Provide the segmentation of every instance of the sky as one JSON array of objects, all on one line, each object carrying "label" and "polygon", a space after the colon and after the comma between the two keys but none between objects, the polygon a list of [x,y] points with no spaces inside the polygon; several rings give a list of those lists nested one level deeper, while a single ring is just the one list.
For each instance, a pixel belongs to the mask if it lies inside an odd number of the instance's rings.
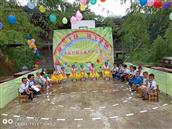
[{"label": "sky", "polygon": [[[90,5],[89,3],[89,8],[98,15],[104,16],[105,17],[113,15],[114,16],[122,16],[126,15],[126,9],[130,7],[130,3],[129,0],[127,0],[126,4],[122,4],[121,6],[120,1],[122,0],[107,0],[104,2],[99,1],[101,0],[97,0],[97,3],[94,5]],[[26,6],[29,0],[18,0],[21,4],[22,5],[24,6],[25,4]],[[71,3],[75,1],[73,0],[66,0]]]}]

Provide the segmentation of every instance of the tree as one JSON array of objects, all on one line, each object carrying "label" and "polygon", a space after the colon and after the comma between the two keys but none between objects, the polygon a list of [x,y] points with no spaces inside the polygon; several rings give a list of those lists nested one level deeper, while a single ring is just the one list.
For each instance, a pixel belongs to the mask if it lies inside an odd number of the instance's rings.
[{"label": "tree", "polygon": [[[1,63],[1,67],[5,68],[7,74],[7,71],[11,72],[13,71],[20,70],[23,65],[28,65],[26,66],[30,67],[35,64],[34,63],[33,51],[31,50],[30,49],[26,43],[26,35],[30,34],[38,43],[40,41],[39,34],[42,31],[41,28],[37,27],[30,23],[30,15],[23,11],[22,7],[14,6],[4,6],[0,8],[0,20],[3,24],[3,27],[1,31],[0,29],[0,52],[1,54],[0,59],[3,63],[4,61],[3,67]],[[16,17],[17,21],[18,22],[14,25],[10,25],[7,20],[7,16],[9,15],[13,15]],[[26,59],[30,59],[26,62],[24,62],[23,57],[25,57]],[[17,47],[9,47],[11,46],[19,46]],[[2,68],[0,72],[1,74],[2,72]],[[7,1],[4,2],[8,3]],[[9,5],[11,4],[6,4]],[[13,69],[8,69],[11,68]]]},{"label": "tree", "polygon": [[125,17],[124,22],[123,22],[121,30],[122,30],[122,35],[124,48],[125,48],[127,52],[132,53],[138,48],[143,47],[147,44],[148,44],[149,41],[148,28],[145,16],[144,15],[144,14],[137,12],[139,13],[132,13]]}]

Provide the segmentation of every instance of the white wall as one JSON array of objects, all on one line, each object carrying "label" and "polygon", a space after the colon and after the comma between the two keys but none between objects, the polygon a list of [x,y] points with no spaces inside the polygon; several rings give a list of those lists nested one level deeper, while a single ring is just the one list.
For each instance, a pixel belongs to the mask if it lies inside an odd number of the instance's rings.
[{"label": "white wall", "polygon": [[78,23],[72,24],[71,25],[71,29],[78,29],[91,28],[95,28],[95,21],[93,20],[82,20],[80,21],[76,22]]}]

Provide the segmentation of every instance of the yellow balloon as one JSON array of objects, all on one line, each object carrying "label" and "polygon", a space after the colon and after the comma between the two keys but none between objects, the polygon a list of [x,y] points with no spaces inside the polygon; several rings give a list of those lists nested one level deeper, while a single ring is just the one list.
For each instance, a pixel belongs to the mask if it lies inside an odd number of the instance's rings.
[{"label": "yellow balloon", "polygon": [[28,40],[27,43],[29,46],[31,44],[31,40]]},{"label": "yellow balloon", "polygon": [[40,7],[39,5],[39,10],[41,13],[45,13],[46,9],[42,4]]},{"label": "yellow balloon", "polygon": [[80,9],[81,11],[85,11],[85,10],[87,6],[88,5],[80,4]]}]

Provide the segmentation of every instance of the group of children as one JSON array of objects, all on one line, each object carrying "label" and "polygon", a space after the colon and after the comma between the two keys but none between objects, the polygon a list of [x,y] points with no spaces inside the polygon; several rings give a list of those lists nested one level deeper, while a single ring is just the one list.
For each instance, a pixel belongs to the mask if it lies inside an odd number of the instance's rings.
[{"label": "group of children", "polygon": [[42,90],[46,88],[51,85],[51,81],[47,75],[43,72],[39,73],[41,72],[37,72],[36,74],[36,78],[34,74],[28,74],[27,78],[25,77],[21,79],[22,83],[19,88],[19,91],[21,95],[27,95],[29,100],[33,100],[34,96],[40,95]]},{"label": "group of children", "polygon": [[[102,67],[102,75],[103,79],[108,80],[112,78],[112,77],[122,81],[122,82],[127,81],[133,91],[136,91],[138,94],[138,96],[143,98],[143,100],[148,99],[148,93],[151,92],[155,92],[157,88],[154,74],[149,74],[146,71],[142,73],[142,68],[140,65],[138,68],[132,65],[131,65],[129,69],[128,70],[127,65],[123,64],[119,65],[118,66],[114,64],[114,66],[111,70],[107,62],[105,62],[105,63]],[[54,82],[63,83],[61,82],[66,81],[67,77],[64,67],[62,67],[59,65],[55,67],[55,71],[54,72],[51,76],[51,78],[47,77],[49,76],[43,72],[39,73],[38,71],[36,74],[36,78],[33,74],[29,74],[26,78],[22,78],[22,83],[19,89],[19,92],[23,95],[28,95],[28,97],[31,101],[34,98],[32,97],[38,95],[41,93],[41,89],[44,89],[51,85]],[[94,64],[92,63],[89,68],[89,72],[88,74],[83,65],[80,65],[80,72],[78,72],[77,67],[76,65],[72,65],[71,74],[70,72],[69,78],[74,81],[79,80],[85,81],[88,77],[89,78],[93,80],[96,80],[100,78],[100,76],[96,69]]]},{"label": "group of children", "polygon": [[155,75],[153,74],[148,74],[148,72],[146,71],[142,72],[142,67],[140,66],[138,66],[138,68],[132,65],[131,65],[129,69],[128,70],[127,65],[123,64],[124,65],[120,65],[118,66],[114,65],[114,67],[112,71],[113,78],[115,78],[122,81],[123,83],[123,81],[127,81],[130,86],[132,91],[134,92],[135,90],[137,93],[138,97],[142,97],[144,101],[145,100],[148,99],[148,93],[151,92],[155,92],[157,88],[157,85],[155,79]]},{"label": "group of children", "polygon": [[[78,67],[74,64],[72,65],[71,72],[69,76],[70,79],[74,81],[79,80],[85,81],[85,80],[89,78],[93,80],[97,80],[101,77],[100,76],[95,67],[94,63],[91,63],[91,64],[89,68],[89,72],[88,74],[84,66],[85,65],[80,65],[80,72],[78,72]],[[60,67],[60,65],[56,65],[55,68],[55,70],[52,76],[51,75],[51,80],[54,81],[58,81],[60,84],[63,80],[64,82],[67,78],[67,74],[66,76],[64,67]],[[104,79],[109,80],[109,79],[113,77],[112,76],[111,70],[108,64],[108,62],[104,62],[106,63],[102,66],[102,75]]]}]

